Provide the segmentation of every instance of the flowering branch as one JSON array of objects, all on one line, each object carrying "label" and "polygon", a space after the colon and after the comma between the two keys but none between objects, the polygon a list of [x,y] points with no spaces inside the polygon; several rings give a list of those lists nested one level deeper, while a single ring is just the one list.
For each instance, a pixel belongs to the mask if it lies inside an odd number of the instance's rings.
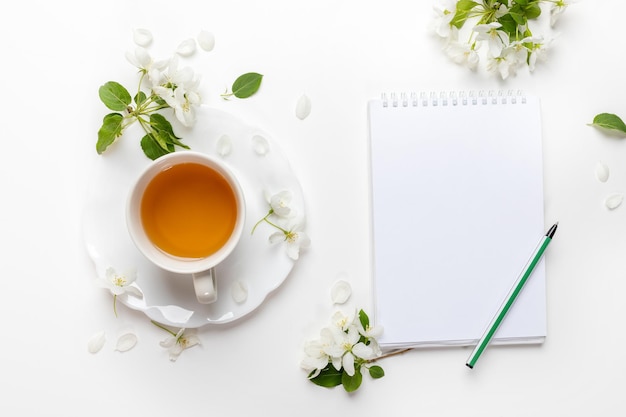
[{"label": "flowering branch", "polygon": [[[192,126],[195,122],[194,108],[202,102],[197,91],[199,80],[189,67],[178,69],[178,59],[174,57],[167,61],[154,62],[146,50],[138,47],[134,55],[127,55],[128,60],[139,68],[140,77],[137,91],[132,99],[127,89],[117,82],[110,81],[99,87],[99,97],[106,107],[116,112],[107,114],[99,131],[96,149],[100,155],[124,132],[124,129],[137,120],[146,134],[141,140],[141,146],[145,154],[152,160],[168,153],[174,152],[176,146],[189,149],[174,132],[170,122],[158,111],[169,108],[173,109],[176,117],[184,126]],[[149,81],[148,95],[141,89],[145,81]]]},{"label": "flowering branch", "polygon": [[[177,120],[184,126],[189,127],[195,125],[195,108],[201,104],[201,97],[198,90],[200,79],[190,67],[179,68],[177,55],[167,60],[154,61],[146,49],[141,45],[132,53],[126,53],[126,59],[139,70],[139,81],[136,93],[133,97],[123,85],[111,80],[99,88],[99,97],[106,107],[114,112],[104,116],[99,132],[95,150],[101,155],[118,138],[122,136],[126,128],[137,120],[145,134],[141,140],[141,147],[146,156],[154,160],[161,156],[175,151],[176,147],[189,149],[174,132],[170,123],[159,111],[171,108]],[[233,86],[233,92],[229,94],[241,98],[247,98],[256,93],[260,86],[263,75],[256,73],[247,73],[237,78]],[[195,44],[186,44],[176,52],[185,56],[195,51]],[[147,38],[137,44],[146,45],[151,39],[149,32],[145,31],[141,35]],[[206,45],[207,39],[203,39],[203,49],[210,50],[213,45]]]},{"label": "flowering branch", "polygon": [[[363,369],[367,369],[370,376],[375,379],[382,378],[385,374],[381,366],[371,364],[383,357],[376,338],[382,333],[382,326],[371,326],[367,314],[361,309],[352,320],[341,312],[334,313],[331,325],[321,330],[319,339],[307,342],[305,349],[306,356],[301,363],[301,367],[307,371],[309,380],[318,385],[329,388],[342,385],[347,392],[354,392],[361,386],[363,375]],[[387,356],[393,356],[396,352]]]},{"label": "flowering branch", "polygon": [[[483,44],[487,44],[487,69],[500,75],[503,80],[515,73],[517,68],[526,64],[530,71],[533,71],[538,60],[544,57],[550,42],[532,32],[529,23],[539,18],[542,13],[541,4],[545,3],[550,6],[550,25],[554,27],[559,17],[574,0],[484,0],[480,1],[466,0],[442,0],[435,8],[436,13],[435,32],[445,40],[444,50],[454,62],[464,65],[473,70],[477,68],[480,60],[479,49]],[[461,35],[465,35],[467,40],[460,40]]]}]

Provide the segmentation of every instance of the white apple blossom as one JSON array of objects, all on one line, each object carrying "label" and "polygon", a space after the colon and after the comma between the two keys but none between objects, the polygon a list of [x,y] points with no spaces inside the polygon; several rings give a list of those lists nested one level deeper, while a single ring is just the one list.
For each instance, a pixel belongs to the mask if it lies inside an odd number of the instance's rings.
[{"label": "white apple blossom", "polygon": [[163,60],[155,61],[151,56],[146,48],[141,47],[137,47],[133,52],[127,51],[125,55],[126,59],[134,66],[136,67],[142,72],[149,75],[151,71],[155,74],[160,72],[164,70],[169,65],[169,60]]},{"label": "white apple blossom", "polygon": [[562,14],[564,13],[568,6],[575,2],[574,0],[556,0],[552,2],[550,9],[550,24],[553,28]]},{"label": "white apple blossom", "polygon": [[136,278],[136,270],[130,270],[123,273],[117,273],[114,268],[110,267],[105,270],[105,276],[96,280],[96,283],[99,287],[108,289],[113,296],[121,295],[126,293],[141,298],[143,295],[139,288],[133,285]]},{"label": "white apple blossom", "polygon": [[472,70],[476,69],[479,63],[480,59],[477,49],[479,44],[470,44],[466,42],[461,42],[453,40],[446,45],[444,49],[448,56],[457,64],[466,66]]},{"label": "white apple blossom", "polygon": [[514,75],[519,64],[520,63],[518,54],[514,47],[509,47],[502,50],[500,55],[496,57],[490,56],[488,58],[487,70],[499,74],[503,80],[507,79],[510,75]]},{"label": "white apple blossom", "polygon": [[456,11],[456,6],[457,2],[453,0],[446,0],[441,4],[437,4],[433,6],[435,13],[435,17],[433,26],[436,34],[445,39],[450,38],[451,34],[451,30],[454,26],[451,26],[451,21],[455,15]]},{"label": "white apple blossom", "polygon": [[302,230],[302,226],[298,224],[289,230],[280,229],[281,230],[270,235],[269,239],[271,243],[283,242],[287,255],[292,259],[296,261],[299,257],[300,250],[310,246],[310,239],[306,233]]},{"label": "white apple blossom", "polygon": [[155,85],[153,85],[153,91],[158,95],[174,110],[176,118],[185,126],[192,126],[195,122],[195,114],[194,107],[201,105],[201,98],[198,91],[199,79],[190,67],[178,68],[178,59],[175,57],[169,61],[167,71],[157,74],[150,72],[151,80]]},{"label": "white apple blossom", "polygon": [[124,294],[128,294],[142,299],[143,294],[139,288],[133,285],[136,278],[136,270],[131,270],[120,274],[116,272],[114,268],[110,267],[105,271],[105,276],[96,279],[95,284],[99,287],[108,289],[114,297],[113,309],[116,316],[117,316],[117,296]]},{"label": "white apple blossom", "polygon": [[284,190],[272,195],[268,199],[271,209],[273,213],[280,217],[286,218],[294,216],[294,211],[291,206],[293,195],[290,190]]},{"label": "white apple blossom", "polygon": [[509,45],[509,35],[501,29],[502,25],[498,22],[493,22],[489,23],[476,25],[472,30],[477,33],[476,41],[487,41],[489,52],[492,56],[499,57],[503,49]]},{"label": "white apple blossom", "polygon": [[334,368],[338,370],[342,368],[349,376],[353,376],[355,372],[355,359],[367,360],[374,359],[376,355],[372,347],[367,345],[360,340],[361,336],[356,326],[352,324],[345,330],[334,328],[331,329],[334,339],[334,344],[330,346],[327,350]]},{"label": "white apple blossom", "polygon": [[355,321],[355,314],[347,315],[342,310],[337,310],[331,317],[331,322],[332,326],[342,331],[347,331],[349,327],[353,325]]},{"label": "white apple blossom", "polygon": [[326,352],[333,349],[331,347],[334,343],[334,338],[330,329],[328,328],[323,328],[320,332],[320,338],[316,340],[306,341],[304,348],[305,356],[301,362],[301,367],[307,371],[309,378],[314,378],[328,365],[331,359],[330,355]]},{"label": "white apple blossom", "polygon": [[170,361],[176,361],[180,355],[184,350],[199,344],[202,344],[194,329],[189,329],[181,328],[177,333],[169,336],[159,343],[161,347],[168,349]]},{"label": "white apple blossom", "polygon": [[528,66],[530,71],[534,71],[537,63],[540,62],[545,61],[551,47],[554,38],[547,40],[540,39],[533,42],[529,50]]}]

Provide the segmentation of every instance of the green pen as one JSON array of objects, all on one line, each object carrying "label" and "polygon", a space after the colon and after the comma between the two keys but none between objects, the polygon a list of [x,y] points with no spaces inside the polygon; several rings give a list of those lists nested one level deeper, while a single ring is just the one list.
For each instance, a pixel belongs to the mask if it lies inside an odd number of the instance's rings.
[{"label": "green pen", "polygon": [[492,320],[488,325],[486,330],[466,362],[466,366],[472,369],[489,343],[506,315],[518,296],[536,266],[539,262],[543,255],[545,250],[551,241],[556,231],[558,222],[552,226],[539,242],[519,276],[502,304]]}]

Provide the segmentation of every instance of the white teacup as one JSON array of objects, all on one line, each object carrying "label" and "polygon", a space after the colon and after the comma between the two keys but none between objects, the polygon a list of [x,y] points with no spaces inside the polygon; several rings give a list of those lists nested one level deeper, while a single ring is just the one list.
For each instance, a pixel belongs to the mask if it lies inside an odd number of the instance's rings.
[{"label": "white teacup", "polygon": [[217,300],[217,289],[214,268],[228,256],[237,245],[243,230],[245,218],[245,202],[242,190],[237,179],[223,162],[208,155],[192,151],[177,151],[156,159],[144,170],[133,185],[127,202],[126,221],[130,236],[141,253],[157,266],[175,273],[192,275],[196,297],[201,304],[208,304]]}]

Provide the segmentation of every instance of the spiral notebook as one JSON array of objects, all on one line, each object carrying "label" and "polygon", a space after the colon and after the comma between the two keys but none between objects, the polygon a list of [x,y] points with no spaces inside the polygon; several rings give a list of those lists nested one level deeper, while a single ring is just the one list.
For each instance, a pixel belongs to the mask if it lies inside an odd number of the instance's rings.
[{"label": "spiral notebook", "polygon": [[[471,345],[477,342],[518,276],[540,238],[545,234],[544,225],[541,116],[539,98],[518,93],[469,93],[459,93],[387,95],[368,103],[371,165],[374,292],[377,322],[385,328],[379,341],[383,349],[426,346]],[[494,337],[493,343],[542,343],[546,335],[545,267],[542,259]]]}]

